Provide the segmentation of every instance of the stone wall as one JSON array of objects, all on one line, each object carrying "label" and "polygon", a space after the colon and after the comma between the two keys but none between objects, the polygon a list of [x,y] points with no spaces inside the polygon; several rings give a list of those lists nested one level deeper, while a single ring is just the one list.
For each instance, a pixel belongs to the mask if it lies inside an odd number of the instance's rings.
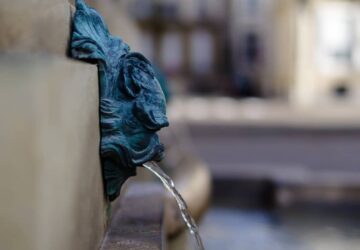
[{"label": "stone wall", "polygon": [[95,249],[100,244],[106,223],[106,204],[103,197],[100,162],[98,151],[99,140],[97,78],[96,67],[49,55],[32,55],[18,54],[0,56],[0,112],[2,118],[0,128],[0,164],[1,168],[0,183],[0,197],[3,202],[0,207],[0,249]]},{"label": "stone wall", "polygon": [[[98,249],[105,233],[108,205],[104,197],[99,154],[98,80],[96,66],[72,60],[67,56],[71,25],[71,17],[75,9],[68,0],[0,0],[0,176],[0,249],[15,250],[25,249],[29,250]],[[120,35],[131,44],[136,44],[136,32],[131,31],[132,27],[126,26],[129,22],[122,10],[109,0],[100,5],[98,0],[98,6],[104,6],[104,14],[115,34]]]}]

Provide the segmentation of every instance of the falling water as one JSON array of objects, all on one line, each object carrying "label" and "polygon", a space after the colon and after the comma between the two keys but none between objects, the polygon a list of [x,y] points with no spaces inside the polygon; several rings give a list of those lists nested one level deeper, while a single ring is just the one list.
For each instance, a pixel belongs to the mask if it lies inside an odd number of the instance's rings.
[{"label": "falling water", "polygon": [[184,200],[180,194],[175,187],[173,180],[154,162],[148,162],[142,165],[150,171],[155,175],[161,180],[165,187],[172,195],[175,199],[177,203],[181,213],[182,217],[190,231],[191,234],[195,237],[198,247],[200,250],[204,250],[204,248],[202,240],[200,236],[198,228],[194,220],[191,216]]}]

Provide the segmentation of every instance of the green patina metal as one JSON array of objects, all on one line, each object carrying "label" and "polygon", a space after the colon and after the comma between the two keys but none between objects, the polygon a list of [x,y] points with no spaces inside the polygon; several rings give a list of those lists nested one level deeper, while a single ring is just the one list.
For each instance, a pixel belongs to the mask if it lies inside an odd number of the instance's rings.
[{"label": "green patina metal", "polygon": [[100,149],[106,193],[111,201],[119,195],[122,184],[131,176],[136,175],[136,167],[148,161],[159,160],[163,157],[164,147],[159,141],[156,132],[169,124],[166,115],[166,104],[164,95],[151,64],[143,55],[130,51],[130,47],[119,38],[111,35],[103,19],[97,11],[85,4],[83,0],[76,0],[76,10],[73,23],[73,30],[71,42],[71,54],[74,58],[98,64],[100,101],[100,116],[101,138]]}]

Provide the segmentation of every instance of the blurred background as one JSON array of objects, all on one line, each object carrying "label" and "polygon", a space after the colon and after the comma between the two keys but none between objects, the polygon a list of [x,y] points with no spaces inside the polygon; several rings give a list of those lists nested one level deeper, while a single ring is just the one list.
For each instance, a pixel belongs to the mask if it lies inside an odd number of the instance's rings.
[{"label": "blurred background", "polygon": [[[170,0],[122,0],[121,4],[138,28],[139,43],[138,47],[164,74],[160,79],[165,84],[169,99],[169,115],[173,128],[181,128],[180,138],[185,154],[194,155],[205,162],[212,176],[212,195],[209,209],[202,217],[200,227],[207,249],[233,249],[284,250],[295,249],[318,250],[345,250],[360,249],[360,154],[360,105],[360,1],[344,0]],[[166,156],[170,162],[178,153],[170,153]],[[201,186],[195,187],[199,190],[207,189]]]},{"label": "blurred background", "polygon": [[340,99],[355,102],[359,88],[356,83],[359,78],[360,58],[359,53],[359,7],[357,1],[245,0],[187,0],[183,1],[167,0],[150,1],[144,0],[124,0],[123,3],[140,28],[141,50],[168,75],[173,91],[178,94],[190,94],[241,97],[255,97],[284,100],[292,104],[303,104],[314,105],[335,102]]},{"label": "blurred background", "polygon": [[[161,166],[171,175],[197,221],[207,250],[360,250],[360,0],[85,0],[88,4],[97,9],[105,19],[111,33],[121,37],[135,51],[141,52],[152,61],[167,98],[170,126],[159,134],[166,147],[166,155]],[[99,155],[98,82],[96,66],[71,60],[68,51],[75,0],[0,0],[0,162],[2,178],[0,184],[0,243],[6,246],[1,249],[94,249],[101,244],[110,215],[110,206],[104,198]],[[122,216],[138,227],[123,227],[123,240],[147,249],[155,241],[161,247],[164,234],[170,238],[168,245],[170,250],[193,249],[193,243],[185,228],[173,199],[169,197],[162,208],[162,193],[155,193],[153,204],[129,202],[128,214],[149,211],[150,216],[137,220],[130,216]],[[138,179],[149,181],[149,174],[139,169]],[[139,188],[137,195],[151,193],[150,189]]]}]

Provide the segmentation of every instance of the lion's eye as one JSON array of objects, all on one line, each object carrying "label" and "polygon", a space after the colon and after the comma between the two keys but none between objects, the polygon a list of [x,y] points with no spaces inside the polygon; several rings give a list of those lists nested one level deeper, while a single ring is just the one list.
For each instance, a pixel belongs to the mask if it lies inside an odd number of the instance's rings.
[{"label": "lion's eye", "polygon": [[122,71],[122,77],[120,78],[122,81],[119,86],[123,86],[124,92],[130,97],[134,98],[138,96],[141,90],[141,82],[138,78],[138,74],[139,74],[138,70],[128,61],[124,67]]},{"label": "lion's eye", "polygon": [[146,68],[146,66],[144,62],[140,62],[139,65],[141,68]]}]

